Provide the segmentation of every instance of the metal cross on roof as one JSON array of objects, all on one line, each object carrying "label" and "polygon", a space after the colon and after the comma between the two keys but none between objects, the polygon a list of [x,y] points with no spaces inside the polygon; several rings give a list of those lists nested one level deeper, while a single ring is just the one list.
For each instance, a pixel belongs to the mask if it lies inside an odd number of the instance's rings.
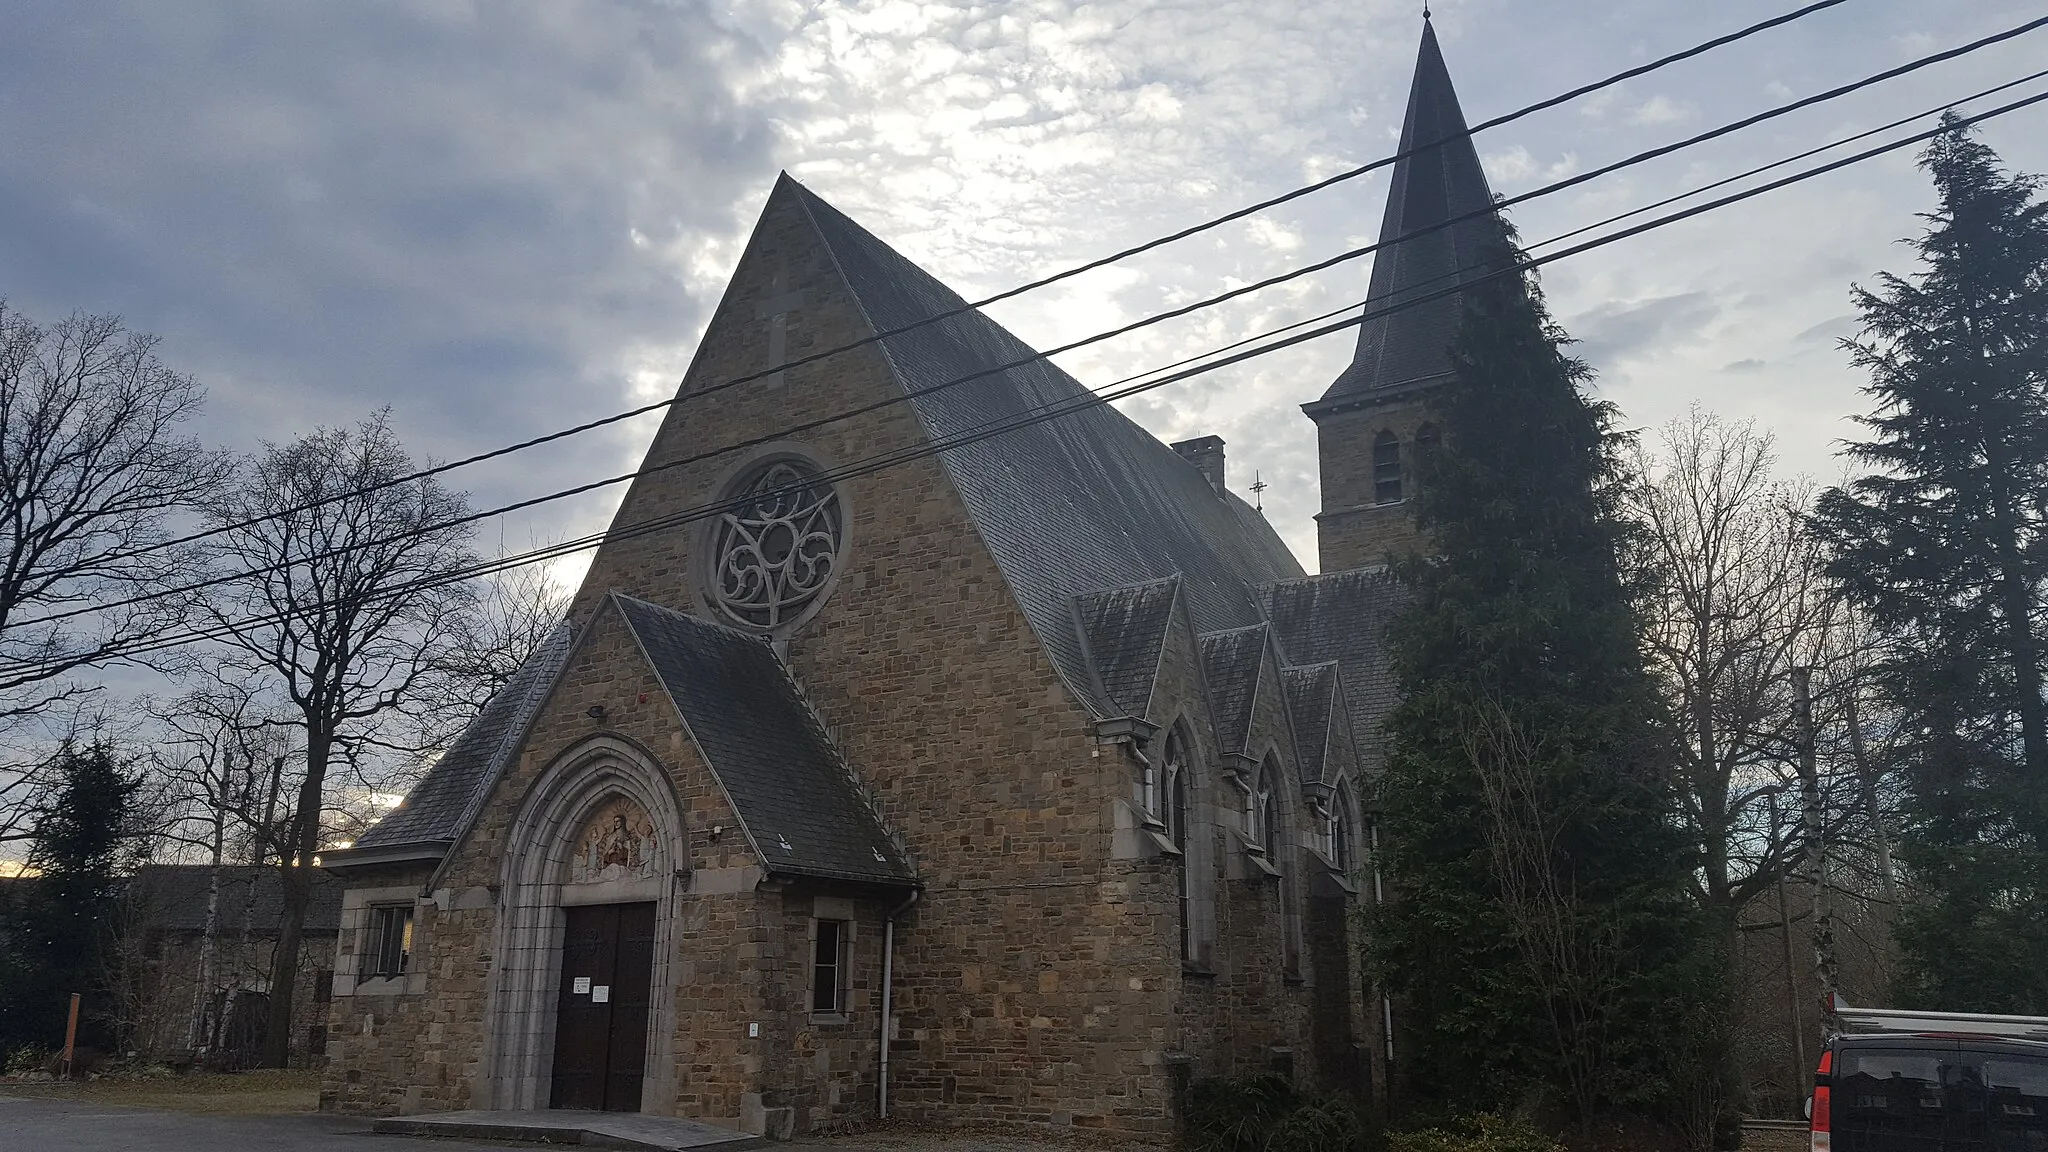
[{"label": "metal cross on roof", "polygon": [[1262,494],[1269,486],[1260,478],[1260,474],[1255,469],[1255,481],[1247,488],[1255,495],[1255,509],[1262,511]]}]

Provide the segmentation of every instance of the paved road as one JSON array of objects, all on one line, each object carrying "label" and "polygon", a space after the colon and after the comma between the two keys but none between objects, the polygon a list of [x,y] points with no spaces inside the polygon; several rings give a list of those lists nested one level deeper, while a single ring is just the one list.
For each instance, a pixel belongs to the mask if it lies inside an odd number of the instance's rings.
[{"label": "paved road", "polygon": [[502,1145],[468,1141],[372,1135],[366,1119],[317,1114],[256,1116],[198,1115],[105,1105],[93,1101],[13,1098],[0,1094],[0,1148],[12,1152],[286,1152],[533,1152],[534,1145]]}]

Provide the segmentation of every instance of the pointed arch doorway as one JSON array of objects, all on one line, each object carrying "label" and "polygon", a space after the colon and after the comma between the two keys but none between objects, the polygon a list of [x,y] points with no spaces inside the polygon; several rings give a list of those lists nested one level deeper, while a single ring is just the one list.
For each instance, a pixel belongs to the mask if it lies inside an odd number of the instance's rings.
[{"label": "pointed arch doorway", "polygon": [[535,781],[507,835],[495,963],[491,972],[483,1090],[475,1097],[498,1109],[566,1108],[675,1113],[675,935],[687,857],[683,824],[669,775],[642,747],[614,736],[597,736],[561,754]]}]

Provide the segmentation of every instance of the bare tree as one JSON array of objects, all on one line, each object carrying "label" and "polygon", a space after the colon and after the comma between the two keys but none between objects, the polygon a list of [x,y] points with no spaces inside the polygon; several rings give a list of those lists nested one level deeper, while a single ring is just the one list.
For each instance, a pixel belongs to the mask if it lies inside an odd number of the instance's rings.
[{"label": "bare tree", "polygon": [[[391,748],[399,765],[422,766],[439,756],[566,617],[571,591],[553,582],[541,567],[528,565],[511,569],[478,583],[472,610],[456,619],[460,625],[434,671],[402,709],[406,718]],[[388,791],[401,791],[411,781],[387,776],[378,782]]]},{"label": "bare tree", "polygon": [[210,606],[244,665],[265,671],[294,716],[301,740],[301,780],[286,814],[281,865],[285,907],[272,969],[264,1063],[280,1067],[288,1061],[293,993],[310,890],[309,870],[320,847],[330,770],[337,762],[361,767],[361,749],[376,738],[376,727],[436,676],[464,632],[474,593],[452,578],[473,562],[467,525],[449,526],[468,511],[467,498],[430,477],[393,483],[416,469],[381,412],[353,428],[323,429],[287,445],[268,445],[245,465],[238,482],[210,506],[209,516],[221,533],[223,560],[242,572]]},{"label": "bare tree", "polygon": [[1624,981],[1616,963],[1623,954],[1614,922],[1595,914],[1581,898],[1570,864],[1558,845],[1565,817],[1545,798],[1537,764],[1544,757],[1535,737],[1518,724],[1496,700],[1482,703],[1475,726],[1460,736],[1481,785],[1486,815],[1486,842],[1499,904],[1526,970],[1543,1001],[1555,1059],[1574,1098],[1571,1103],[1583,1123],[1595,1115],[1610,1057],[1607,1027]]},{"label": "bare tree", "polygon": [[[163,735],[154,754],[153,773],[176,815],[162,837],[171,856],[206,863],[210,868],[197,971],[186,1029],[186,1046],[210,1060],[243,982],[238,973],[230,978],[221,962],[221,924],[230,918],[222,885],[230,866],[275,863],[289,853],[287,823],[279,819],[288,791],[295,791],[297,772],[288,746],[289,725],[249,675],[235,675],[232,666],[211,662],[194,668],[200,681],[182,696],[151,708]],[[246,907],[240,919],[245,936],[251,925]]]},{"label": "bare tree", "polygon": [[[160,591],[195,567],[196,544],[169,545],[181,517],[213,499],[233,465],[230,456],[206,450],[180,429],[200,409],[204,392],[190,376],[175,372],[157,358],[157,338],[128,331],[117,316],[74,315],[45,328],[0,301],[0,725],[41,713],[91,690],[68,680],[73,672],[114,659],[124,645],[162,629],[190,609],[190,598],[164,597],[107,608],[99,605]],[[37,788],[31,771],[0,771],[0,841],[26,837],[25,801]]]},{"label": "bare tree", "polygon": [[1660,430],[1654,447],[1636,444],[1631,512],[1644,527],[1648,594],[1643,615],[1646,649],[1679,729],[1679,778],[1687,819],[1699,852],[1698,899],[1731,932],[1748,903],[1769,893],[1800,859],[1799,825],[1772,822],[1762,806],[1767,798],[1796,785],[1799,746],[1794,671],[1827,661],[1841,608],[1823,577],[1821,549],[1804,527],[1811,486],[1775,480],[1773,440],[1748,421],[1729,423],[1696,407]]}]

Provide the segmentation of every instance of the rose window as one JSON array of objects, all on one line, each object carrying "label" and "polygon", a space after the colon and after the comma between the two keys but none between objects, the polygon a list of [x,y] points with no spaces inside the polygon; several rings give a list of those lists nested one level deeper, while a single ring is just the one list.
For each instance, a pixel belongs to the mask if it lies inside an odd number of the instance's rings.
[{"label": "rose window", "polygon": [[724,615],[748,627],[771,629],[795,620],[827,591],[839,563],[844,536],[842,507],[836,489],[815,468],[801,461],[780,458],[747,474],[730,490],[725,511],[718,517],[714,535],[712,593]]}]

